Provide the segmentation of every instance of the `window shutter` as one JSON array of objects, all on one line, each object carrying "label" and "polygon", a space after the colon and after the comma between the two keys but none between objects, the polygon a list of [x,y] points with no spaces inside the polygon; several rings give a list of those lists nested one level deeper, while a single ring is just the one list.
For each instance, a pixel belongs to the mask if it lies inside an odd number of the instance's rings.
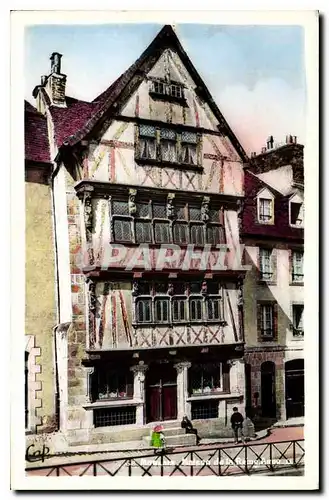
[{"label": "window shutter", "polygon": [[222,367],[223,386],[223,391],[226,392],[230,392],[230,368],[228,364],[223,362]]},{"label": "window shutter", "polygon": [[256,272],[256,276],[257,280],[261,280],[261,267],[260,256],[261,250],[258,246],[257,251],[257,260],[256,265],[257,267]]},{"label": "window shutter", "polygon": [[261,328],[261,320],[262,308],[261,304],[257,304],[257,336],[258,342],[260,342],[262,341]]},{"label": "window shutter", "polygon": [[272,275],[272,281],[276,283],[277,281],[277,249],[273,247],[271,257]]},{"label": "window shutter", "polygon": [[289,281],[292,282],[293,280],[293,252],[290,248],[288,251],[289,267]]},{"label": "window shutter", "polygon": [[279,304],[275,303],[273,305],[273,340],[278,341],[278,305]]}]

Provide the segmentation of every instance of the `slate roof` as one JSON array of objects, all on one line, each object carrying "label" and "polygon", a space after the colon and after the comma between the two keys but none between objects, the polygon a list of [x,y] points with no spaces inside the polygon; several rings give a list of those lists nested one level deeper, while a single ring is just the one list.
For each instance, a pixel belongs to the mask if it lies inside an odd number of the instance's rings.
[{"label": "slate roof", "polygon": [[[275,190],[251,172],[246,169],[244,180],[245,196],[242,217],[242,236],[249,236],[263,238],[268,238],[292,240],[303,240],[304,236],[304,229],[291,227],[289,223],[289,201],[291,194],[285,196]],[[265,187],[274,194],[274,225],[260,224],[257,219],[257,193]]]},{"label": "slate roof", "polygon": [[25,160],[28,161],[40,163],[51,163],[47,126],[47,120],[45,116],[40,113],[28,102],[24,100],[25,110]]}]

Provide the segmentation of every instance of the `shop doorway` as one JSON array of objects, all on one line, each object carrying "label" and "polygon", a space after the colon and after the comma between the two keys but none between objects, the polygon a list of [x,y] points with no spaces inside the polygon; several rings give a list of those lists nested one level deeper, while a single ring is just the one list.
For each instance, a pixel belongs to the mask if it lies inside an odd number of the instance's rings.
[{"label": "shop doorway", "polygon": [[151,364],[146,374],[146,408],[147,422],[173,420],[177,418],[177,371],[171,363],[160,363],[158,364]]}]

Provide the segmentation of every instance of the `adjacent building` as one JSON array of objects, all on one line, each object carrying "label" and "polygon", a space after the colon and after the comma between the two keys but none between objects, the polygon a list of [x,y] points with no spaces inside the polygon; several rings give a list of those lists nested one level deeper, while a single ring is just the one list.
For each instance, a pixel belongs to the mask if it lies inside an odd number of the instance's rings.
[{"label": "adjacent building", "polygon": [[253,152],[249,165],[245,171],[245,194],[242,225],[241,239],[245,245],[245,263],[251,267],[247,274],[244,286],[245,302],[244,306],[246,378],[246,405],[251,414],[265,420],[281,420],[304,415],[304,331],[303,322],[304,300],[303,286],[304,276],[303,270],[304,234],[304,189],[303,146],[299,144],[295,136],[287,136],[285,144],[276,145],[270,136],[260,155]]},{"label": "adjacent building", "polygon": [[47,119],[26,101],[25,103],[25,257],[26,262],[25,273],[26,284],[25,289],[25,428],[28,434],[53,431],[57,429],[56,406],[55,363],[53,330],[57,323],[56,312],[55,257],[51,180],[52,165],[48,138]]},{"label": "adjacent building", "polygon": [[[202,436],[227,434],[233,405],[244,411],[245,401],[244,329],[243,322],[243,284],[245,272],[238,260],[245,174],[248,193],[253,180],[276,203],[277,192],[258,177],[252,167],[246,171],[248,158],[170,26],[165,26],[137,61],[108,88],[90,103],[66,95],[66,75],[61,72],[61,54],[52,53],[50,72],[33,91],[37,110],[30,111],[42,124],[51,184],[42,185],[44,206],[35,205],[36,216],[42,215],[42,228],[32,214],[44,241],[36,246],[42,255],[33,257],[42,263],[47,256],[47,272],[38,264],[43,279],[50,273],[43,299],[48,312],[38,318],[44,330],[45,318],[49,319],[49,332],[45,338],[45,373],[54,374],[49,384],[47,413],[56,416],[61,438],[58,448],[139,439],[147,435],[156,421],[176,426],[185,413],[196,423]],[[253,328],[257,306],[248,303],[246,319],[250,365],[255,366],[252,345],[258,346],[257,332]],[[54,296],[52,259],[55,253],[57,301],[57,318],[54,326]],[[257,239],[245,231],[244,236],[253,253]],[[292,244],[301,245],[301,228],[290,229],[299,236]],[[291,343],[295,342],[294,330],[289,329]],[[248,296],[253,278],[249,278],[246,288]],[[27,287],[31,288],[31,276],[27,276]],[[39,295],[44,285],[38,282]],[[250,217],[245,209],[244,222]],[[227,245],[225,252],[217,245]]]}]

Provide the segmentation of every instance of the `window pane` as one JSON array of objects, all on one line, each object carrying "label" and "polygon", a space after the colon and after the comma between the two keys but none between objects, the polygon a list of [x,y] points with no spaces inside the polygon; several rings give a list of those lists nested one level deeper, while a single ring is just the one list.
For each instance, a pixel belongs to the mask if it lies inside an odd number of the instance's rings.
[{"label": "window pane", "polygon": [[207,242],[212,245],[223,244],[225,243],[224,227],[217,225],[212,225],[207,227]]},{"label": "window pane", "polygon": [[137,203],[136,206],[137,211],[136,212],[136,216],[139,217],[149,217],[150,213],[149,212],[149,204],[147,203]]},{"label": "window pane", "polygon": [[182,144],[181,148],[182,152],[182,156],[181,159],[182,163],[196,165],[197,161],[196,152],[196,146],[192,144]]},{"label": "window pane", "polygon": [[156,135],[156,129],[154,126],[146,125],[140,125],[139,130],[139,135],[142,136],[151,137],[155,137]]},{"label": "window pane", "polygon": [[161,159],[164,161],[177,162],[177,153],[176,142],[171,141],[167,140],[161,140]]},{"label": "window pane", "polygon": [[303,205],[300,203],[293,203],[293,201],[290,205],[290,212],[291,224],[296,225],[302,225],[303,223]]},{"label": "window pane", "polygon": [[182,87],[174,84],[173,84],[171,85],[170,86],[170,95],[177,98],[181,98],[183,94],[182,93]]},{"label": "window pane", "polygon": [[142,323],[146,322],[150,322],[152,321],[151,312],[151,299],[149,298],[141,298],[143,299],[138,299],[136,302],[136,321]]},{"label": "window pane", "polygon": [[201,208],[195,207],[189,207],[189,220],[194,221],[201,221]]},{"label": "window pane", "polygon": [[153,90],[155,93],[164,94],[165,94],[165,84],[162,82],[155,82],[157,81],[153,82]]},{"label": "window pane", "polygon": [[204,226],[202,225],[191,224],[190,229],[191,238],[190,239],[191,243],[202,246],[203,244],[204,246]]},{"label": "window pane", "polygon": [[219,298],[215,298],[209,297],[207,301],[208,317],[209,320],[219,320],[221,319],[220,314],[220,300]]},{"label": "window pane", "polygon": [[201,288],[202,284],[201,282],[190,282],[189,287],[190,294],[199,294],[201,292]]},{"label": "window pane", "polygon": [[192,132],[187,131],[183,131],[182,134],[181,139],[182,143],[189,143],[196,144],[197,140],[197,134]]},{"label": "window pane", "polygon": [[160,132],[160,137],[161,139],[165,139],[173,141],[176,141],[176,133],[174,130],[168,129],[161,129]]},{"label": "window pane", "polygon": [[261,315],[262,323],[262,335],[265,336],[272,337],[273,335],[273,306],[271,305],[265,305],[263,306],[262,307],[262,317]]},{"label": "window pane", "polygon": [[128,202],[122,201],[113,200],[112,203],[112,213],[115,215],[129,215],[129,213]]},{"label": "window pane", "polygon": [[175,223],[173,227],[173,231],[174,243],[183,244],[187,244],[188,242],[188,228],[187,224],[181,223]]},{"label": "window pane", "polygon": [[261,221],[266,222],[272,219],[272,200],[268,199],[261,199],[259,200],[260,212],[259,217]]},{"label": "window pane", "polygon": [[166,211],[166,205],[164,204],[154,203],[153,206],[153,217],[156,218],[167,218]]},{"label": "window pane", "polygon": [[114,237],[116,242],[128,242],[132,241],[131,223],[130,220],[119,219],[115,219],[114,222]]},{"label": "window pane", "polygon": [[155,140],[141,137],[139,143],[140,158],[145,159],[156,159],[156,145]]},{"label": "window pane", "polygon": [[260,266],[261,278],[265,280],[267,280],[271,279],[273,274],[272,265],[272,250],[268,249],[260,249]]},{"label": "window pane", "polygon": [[193,321],[198,321],[202,320],[203,316],[202,311],[202,298],[196,298],[192,297],[188,300],[190,300],[190,320]]},{"label": "window pane", "polygon": [[303,267],[303,253],[301,252],[293,252],[293,281],[300,281],[302,282],[304,278]]},{"label": "window pane", "polygon": [[209,220],[212,222],[219,222],[219,209],[213,209],[209,210]]},{"label": "window pane", "polygon": [[97,383],[96,390],[96,398],[99,399],[124,398],[133,397],[133,373],[126,371],[120,371],[106,370],[105,368],[101,368],[96,371],[96,379]]},{"label": "window pane", "polygon": [[176,206],[176,215],[177,219],[187,220],[186,219],[186,217],[185,206]]},{"label": "window pane", "polygon": [[168,290],[168,284],[167,282],[163,282],[159,281],[154,283],[155,293],[158,294],[166,294]]},{"label": "window pane", "polygon": [[156,222],[154,223],[155,237],[155,242],[158,243],[168,243],[170,242],[169,223],[163,222]]},{"label": "window pane", "polygon": [[170,321],[169,320],[169,300],[167,299],[157,299],[159,298],[155,299],[155,321],[161,323]]},{"label": "window pane", "polygon": [[144,221],[136,221],[135,224],[135,231],[136,243],[151,243],[152,241],[151,231],[152,227],[151,225],[151,221],[148,222]]},{"label": "window pane", "polygon": [[186,299],[184,298],[174,298],[172,302],[172,315],[173,321],[184,321],[187,319],[186,312]]}]

